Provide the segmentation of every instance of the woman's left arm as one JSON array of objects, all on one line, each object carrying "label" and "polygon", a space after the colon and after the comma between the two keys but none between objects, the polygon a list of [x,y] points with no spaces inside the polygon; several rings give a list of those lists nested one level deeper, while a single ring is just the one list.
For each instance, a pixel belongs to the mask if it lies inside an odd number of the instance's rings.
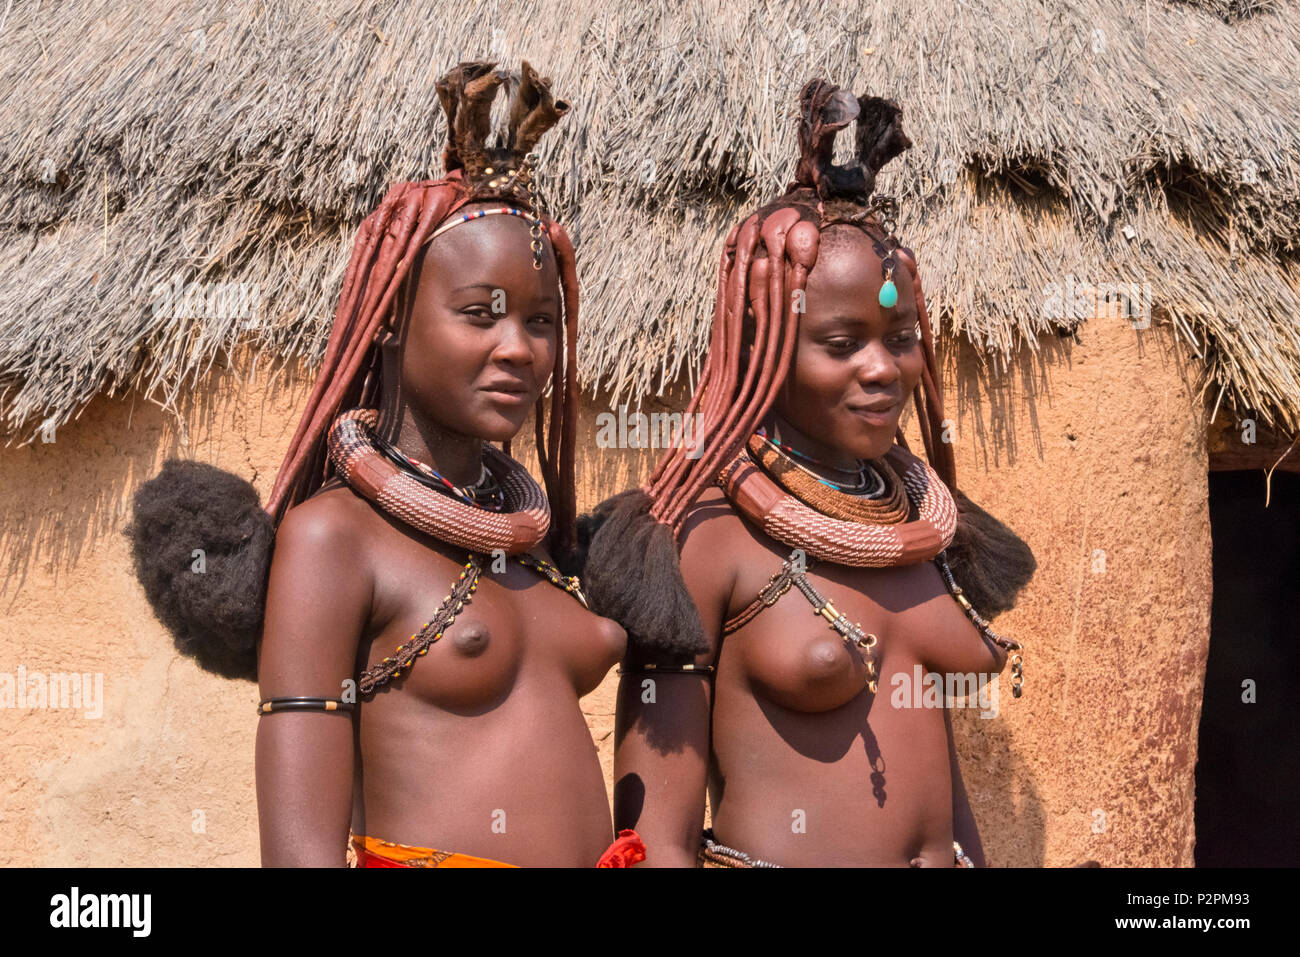
[{"label": "woman's left arm", "polygon": [[977,827],[964,785],[960,770],[959,761],[956,749],[950,709],[944,708],[944,714],[948,744],[952,790],[953,836],[977,868],[987,866]]}]

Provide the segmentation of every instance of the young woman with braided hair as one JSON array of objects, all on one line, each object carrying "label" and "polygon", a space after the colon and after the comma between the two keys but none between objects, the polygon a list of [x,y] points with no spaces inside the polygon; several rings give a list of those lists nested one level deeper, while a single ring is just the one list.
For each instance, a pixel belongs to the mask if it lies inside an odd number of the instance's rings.
[{"label": "young woman with braided hair", "polygon": [[[731,230],[721,259],[711,341],[702,380],[686,411],[698,415],[697,445],[665,453],[646,487],[614,497],[583,522],[589,545],[585,576],[595,609],[620,621],[630,633],[616,720],[615,821],[638,829],[656,849],[654,865],[777,866],[983,864],[983,854],[961,780],[947,708],[896,697],[897,679],[921,672],[997,674],[1012,660],[1014,693],[1021,693],[1020,646],[993,633],[978,614],[1005,610],[1033,570],[1033,555],[1011,532],[956,491],[953,451],[946,443],[932,333],[913,253],[892,237],[892,200],[870,198],[880,166],[909,147],[897,105],[813,80],[802,90],[798,172],[787,193]],[[908,396],[914,399],[928,464],[908,451],[899,422]],[[833,136],[856,119],[857,162],[843,167],[831,163]],[[714,824],[701,839],[706,785]]]},{"label": "young woman with braided hair", "polygon": [[[574,563],[575,346],[578,308],[574,249],[561,225],[536,213],[531,188],[534,143],[568,108],[526,62],[516,83],[507,139],[488,148],[491,102],[508,77],[487,62],[461,63],[436,85],[450,128],[443,179],[395,185],[360,227],[322,367],[265,509],[232,515],[232,500],[257,503],[251,486],[202,465],[173,463],[137,496],[134,532],[140,579],[183,650],[225,675],[255,676],[261,685],[256,778],[264,865],[343,865],[348,840],[361,866],[624,866],[645,856],[635,832],[614,837],[601,767],[579,704],[623,654],[626,636],[618,625],[587,610]],[[195,546],[209,548],[207,592],[193,603],[176,571],[176,539],[184,556]],[[507,451],[532,408],[545,494]],[[194,514],[215,500],[226,510],[205,523]]]}]

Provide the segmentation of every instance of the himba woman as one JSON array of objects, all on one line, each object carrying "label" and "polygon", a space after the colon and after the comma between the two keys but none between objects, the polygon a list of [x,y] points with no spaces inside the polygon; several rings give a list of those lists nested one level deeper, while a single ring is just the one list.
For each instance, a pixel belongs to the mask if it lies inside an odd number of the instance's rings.
[{"label": "himba woman", "polygon": [[[1032,553],[1008,529],[956,491],[953,449],[946,443],[933,338],[914,255],[892,235],[893,200],[871,196],[880,166],[910,146],[897,104],[813,80],[802,89],[797,173],[786,193],[732,229],[722,255],[710,346],[700,384],[689,404],[698,445],[678,445],[663,456],[646,487],[614,496],[581,523],[590,546],[584,575],[596,609],[620,621],[630,633],[616,717],[615,821],[636,828],[655,849],[655,866],[976,866],[985,859],[960,774],[947,702],[928,675],[996,675],[1011,656],[1015,696],[1022,682],[1020,645],[996,635],[975,609],[991,615],[1008,608],[1034,568]],[[908,397],[914,397],[927,463],[909,451],[899,422]],[[856,163],[832,164],[834,135],[856,119]],[[897,693],[921,674],[928,689]],[[706,786],[713,826],[702,833]]]},{"label": "himba woman", "polygon": [[[263,512],[249,483],[207,466],[173,462],[137,495],[133,530],[138,573],[156,610],[186,652],[226,676],[256,676],[261,690],[256,759],[262,857],[264,865],[344,865],[350,845],[360,866],[626,866],[645,857],[635,832],[614,836],[600,762],[578,703],[625,653],[622,628],[590,612],[572,568],[574,548],[575,347],[578,307],[574,249],[562,226],[539,213],[532,194],[533,145],[569,109],[527,63],[515,78],[484,62],[462,63],[436,83],[449,130],[443,179],[396,184],[359,228],[322,368]],[[545,493],[507,451],[532,408]],[[507,137],[488,148],[491,104],[501,86],[514,87]],[[206,550],[206,574],[188,575],[193,548]]]}]

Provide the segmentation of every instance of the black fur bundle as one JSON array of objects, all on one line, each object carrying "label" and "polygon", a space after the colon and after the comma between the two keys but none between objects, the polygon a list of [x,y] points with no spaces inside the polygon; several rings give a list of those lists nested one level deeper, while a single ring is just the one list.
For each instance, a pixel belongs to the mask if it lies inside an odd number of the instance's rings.
[{"label": "black fur bundle", "polygon": [[652,501],[642,489],[631,489],[605,500],[591,513],[578,519],[579,544],[587,553],[581,577],[594,612],[617,621],[627,630],[630,642],[640,651],[653,654],[658,663],[683,663],[708,650],[699,614],[682,578],[678,553],[670,528],[649,516]]},{"label": "black fur bundle", "polygon": [[976,611],[987,620],[1014,607],[1018,593],[1030,580],[1036,568],[1036,561],[1030,547],[1006,525],[971,501],[964,493],[958,490],[954,495],[958,510],[958,524],[953,540],[946,551],[949,566],[955,579]]},{"label": "black fur bundle", "polygon": [[[170,459],[156,477],[142,484],[134,494],[132,523],[123,531],[131,541],[136,574],[157,617],[172,633],[176,648],[204,669],[227,678],[257,680],[257,645],[262,628],[269,568],[276,533],[271,518],[261,506],[256,488],[243,478],[205,463]],[[196,548],[202,550],[202,563],[197,570]]]}]

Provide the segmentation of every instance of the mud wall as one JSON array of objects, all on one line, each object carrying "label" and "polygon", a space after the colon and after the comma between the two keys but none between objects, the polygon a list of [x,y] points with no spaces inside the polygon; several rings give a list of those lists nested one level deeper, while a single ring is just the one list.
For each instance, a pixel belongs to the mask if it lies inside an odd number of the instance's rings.
[{"label": "mud wall", "polygon": [[[969,349],[946,357],[945,399],[963,490],[1026,537],[1037,554],[1040,572],[1018,606],[994,626],[1026,644],[1026,696],[1014,701],[1004,685],[996,718],[969,709],[955,715],[965,778],[991,864],[1059,866],[1093,858],[1105,865],[1191,865],[1194,745],[1209,636],[1210,560],[1204,413],[1192,390],[1184,352],[1160,331],[1136,332],[1124,322],[1096,320],[1085,327],[1078,343],[1056,339],[996,370]],[[195,385],[174,415],[137,395],[95,401],[48,442],[0,450],[0,676],[77,674],[102,676],[102,699],[75,707],[0,708],[3,844],[0,865],[255,865],[259,862],[253,761],[257,687],[211,677],[176,655],[133,577],[123,529],[132,490],[172,454],[197,458],[246,475],[266,497],[308,391],[305,372],[257,369],[243,355]],[[652,453],[596,447],[597,413],[610,410],[606,398],[585,398],[580,508],[644,476]],[[582,702],[609,776],[611,771],[614,675]]]}]

